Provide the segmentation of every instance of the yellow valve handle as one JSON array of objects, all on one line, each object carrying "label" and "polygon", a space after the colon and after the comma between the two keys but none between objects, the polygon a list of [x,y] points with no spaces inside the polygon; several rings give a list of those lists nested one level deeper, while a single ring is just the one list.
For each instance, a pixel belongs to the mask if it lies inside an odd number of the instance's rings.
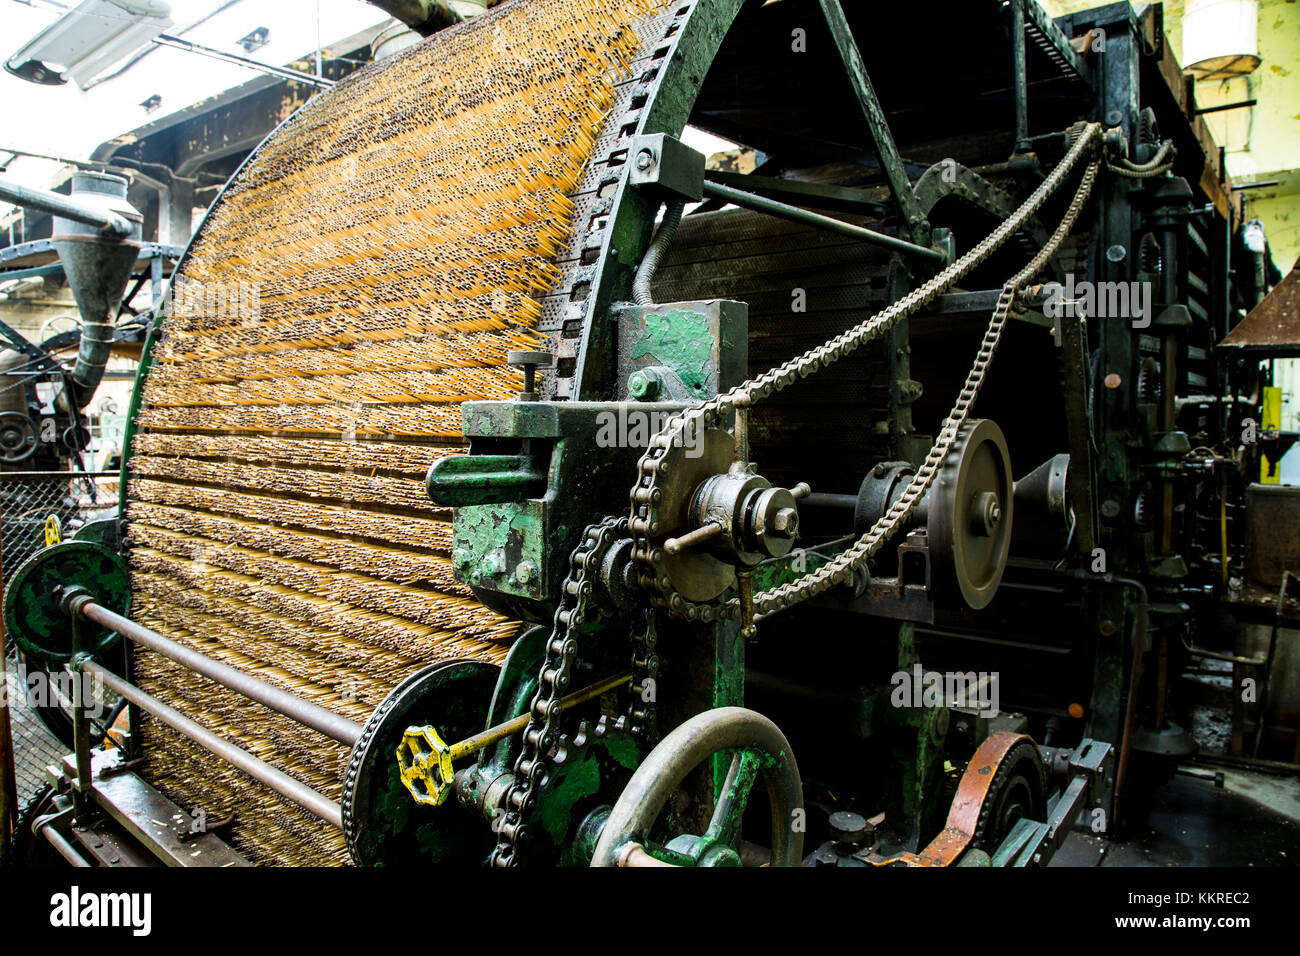
[{"label": "yellow valve handle", "polygon": [[44,540],[47,547],[61,543],[62,537],[61,521],[58,515],[52,514],[45,519],[44,530]]},{"label": "yellow valve handle", "polygon": [[[396,751],[401,781],[417,804],[436,806],[444,803],[454,788],[454,762],[477,752],[496,742],[525,729],[530,720],[530,714],[526,713],[451,745],[446,744],[433,726],[428,725],[408,727]],[[586,702],[628,682],[632,675],[624,672],[560,699],[561,710]]]},{"label": "yellow valve handle", "polygon": [[443,804],[453,788],[454,770],[451,749],[442,739],[434,727],[426,725],[407,729],[397,749],[397,755],[402,782],[417,804],[436,806]]}]

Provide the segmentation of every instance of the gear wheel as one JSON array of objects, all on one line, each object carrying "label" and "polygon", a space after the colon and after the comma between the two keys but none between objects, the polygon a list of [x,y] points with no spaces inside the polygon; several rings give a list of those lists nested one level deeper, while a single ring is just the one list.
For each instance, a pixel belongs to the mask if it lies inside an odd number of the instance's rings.
[{"label": "gear wheel", "polygon": [[982,850],[992,856],[1021,819],[1043,820],[1046,815],[1046,772],[1040,752],[1034,743],[1026,739],[1014,745],[1000,762],[981,804],[979,821],[969,847]]}]

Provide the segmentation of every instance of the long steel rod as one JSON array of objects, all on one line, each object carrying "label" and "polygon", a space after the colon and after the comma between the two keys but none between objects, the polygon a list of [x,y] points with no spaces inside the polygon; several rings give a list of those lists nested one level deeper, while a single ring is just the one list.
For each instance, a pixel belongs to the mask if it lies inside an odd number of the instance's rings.
[{"label": "long steel rod", "polygon": [[[494,743],[524,729],[532,718],[529,712],[492,727],[452,745],[448,752],[453,761],[477,752]],[[560,700],[560,709],[568,709],[595,698],[629,681],[632,675],[628,673],[623,673],[590,686]]]},{"label": "long steel rod", "polygon": [[68,863],[77,868],[88,868],[92,865],[73,847],[71,843],[48,822],[37,825],[36,829],[59,853]]},{"label": "long steel rod", "polygon": [[22,207],[36,210],[95,227],[107,234],[125,236],[131,232],[131,225],[125,218],[115,213],[104,211],[65,195],[47,190],[24,186],[11,181],[0,180],[0,198]]},{"label": "long steel rod", "polygon": [[173,729],[193,740],[219,757],[335,827],[342,829],[341,809],[339,804],[203,727],[174,709],[93,662],[85,662],[80,668],[105,684],[108,688]]},{"label": "long steel rod", "polygon": [[167,34],[160,34],[152,40],[156,44],[198,54],[251,69],[284,79],[306,83],[321,89],[329,89],[335,85],[333,81],[294,69],[278,67],[248,58],[228,53]]},{"label": "long steel rod", "polygon": [[349,746],[353,745],[360,736],[363,727],[355,722],[182,645],[115,613],[91,600],[74,604],[73,610],[86,618],[165,656],[189,669],[304,725]]},{"label": "long steel rod", "polygon": [[841,234],[893,250],[942,262],[947,258],[942,252],[882,233],[783,203],[745,191],[706,180],[704,186],[704,194],[765,214]]}]

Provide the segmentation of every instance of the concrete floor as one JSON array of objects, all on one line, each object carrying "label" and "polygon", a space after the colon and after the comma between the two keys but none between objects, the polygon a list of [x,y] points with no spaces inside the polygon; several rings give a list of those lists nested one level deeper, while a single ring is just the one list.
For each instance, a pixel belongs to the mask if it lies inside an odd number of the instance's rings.
[{"label": "concrete floor", "polygon": [[1095,867],[1249,866],[1300,867],[1300,779],[1240,771],[1224,771],[1225,787],[1220,791],[1210,781],[1177,775],[1156,793],[1146,831],[1122,843],[1075,831],[1048,865],[1059,867]]}]

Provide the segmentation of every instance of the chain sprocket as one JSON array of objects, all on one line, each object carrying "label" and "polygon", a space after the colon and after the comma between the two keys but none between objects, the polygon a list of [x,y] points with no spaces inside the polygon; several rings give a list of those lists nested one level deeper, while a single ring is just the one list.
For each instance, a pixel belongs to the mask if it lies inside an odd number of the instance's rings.
[{"label": "chain sprocket", "polygon": [[[660,527],[658,506],[665,499],[667,484],[675,475],[673,450],[687,446],[687,437],[720,427],[734,415],[741,416],[754,404],[827,367],[883,334],[944,292],[986,260],[1034,215],[1086,153],[1096,153],[1101,126],[1090,122],[1071,128],[1073,141],[1068,153],[1021,206],[974,248],[931,279],[859,325],[789,361],[722,394],[674,415],[652,440],[638,464],[638,478],[630,493],[631,513],[628,524],[634,542],[633,553],[638,579],[653,603],[681,619],[707,621],[729,618],[740,611],[738,598],[719,603],[693,602],[678,591],[664,568],[665,553],[660,538],[679,529]],[[1089,164],[1072,201],[1058,228],[1034,258],[1005,284],[966,382],[930,453],[902,495],[879,521],[850,547],[818,570],[755,597],[756,612],[766,614],[793,606],[847,580],[854,571],[867,563],[903,524],[923,498],[952,448],[981,388],[1009,314],[1021,289],[1043,268],[1073,228],[1096,179],[1100,163],[1095,157]]]},{"label": "chain sprocket", "polygon": [[497,825],[498,843],[490,858],[492,866],[509,867],[518,865],[521,848],[527,838],[527,820],[537,804],[539,793],[546,782],[551,762],[551,751],[559,739],[559,722],[562,710],[561,699],[568,689],[588,606],[605,553],[619,539],[627,535],[627,519],[609,517],[586,528],[581,541],[570,556],[570,571],[563,584],[545,657],[539,673],[538,689],[530,706],[530,720],[523,732],[521,750],[514,767],[515,780],[507,792],[504,805],[505,815]]}]

